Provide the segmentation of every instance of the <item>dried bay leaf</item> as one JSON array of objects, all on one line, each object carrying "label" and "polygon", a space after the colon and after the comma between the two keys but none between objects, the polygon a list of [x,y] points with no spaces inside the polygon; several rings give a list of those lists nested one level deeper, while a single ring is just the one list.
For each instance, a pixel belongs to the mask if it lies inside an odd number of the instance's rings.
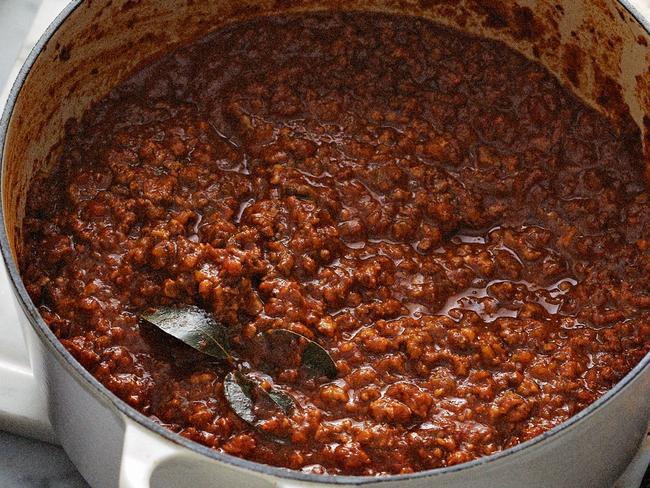
[{"label": "dried bay leaf", "polygon": [[161,307],[140,316],[143,320],[200,352],[216,358],[232,362],[232,359],[228,351],[226,330],[224,326],[216,322],[212,316],[201,308],[194,306],[185,306],[183,307]]}]

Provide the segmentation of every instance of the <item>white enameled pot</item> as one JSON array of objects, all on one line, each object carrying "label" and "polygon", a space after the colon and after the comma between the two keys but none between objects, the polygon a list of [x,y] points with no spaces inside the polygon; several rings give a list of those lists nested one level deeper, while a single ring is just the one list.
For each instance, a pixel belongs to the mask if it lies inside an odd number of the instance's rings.
[{"label": "white enameled pot", "polygon": [[[21,337],[0,337],[0,428],[60,442],[83,476],[94,488],[179,487],[237,487],[362,486],[388,488],[611,488],[635,455],[645,435],[650,417],[650,354],[605,396],[576,416],[539,437],[505,451],[472,462],[448,468],[380,478],[318,476],[267,466],[218,453],[167,431],[116,398],[81,367],[61,345],[42,320],[26,292],[17,269],[26,192],[31,178],[51,165],[58,157],[66,120],[79,116],[146,59],[234,20],[271,13],[336,9],[396,12],[426,17],[477,34],[501,40],[527,56],[539,60],[587,102],[614,120],[627,107],[642,131],[645,155],[650,155],[650,0],[216,0],[207,1],[153,0],[71,1],[39,41],[21,71],[11,93],[0,126],[2,220],[0,244],[8,273],[8,284],[18,312],[0,311],[0,318],[20,321],[28,355],[23,358]],[[637,488],[644,465],[644,455],[637,455],[636,468],[623,476],[620,488]]]}]

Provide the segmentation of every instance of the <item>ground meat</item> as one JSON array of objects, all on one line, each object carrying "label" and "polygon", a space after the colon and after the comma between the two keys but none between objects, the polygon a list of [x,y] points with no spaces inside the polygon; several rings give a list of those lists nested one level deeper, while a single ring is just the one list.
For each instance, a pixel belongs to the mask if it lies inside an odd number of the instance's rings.
[{"label": "ground meat", "polygon": [[[556,426],[593,402],[624,376],[650,350],[650,201],[643,179],[639,134],[632,124],[618,128],[579,101],[539,65],[493,41],[469,37],[423,20],[366,13],[323,13],[250,20],[224,28],[143,68],[68,128],[64,154],[52,173],[34,183],[29,197],[21,268],[26,286],[49,326],[82,365],[124,401],[175,432],[220,451],[261,462],[316,473],[363,475],[405,473],[457,464],[513,446]],[[262,432],[241,420],[225,403],[223,381],[229,365],[201,354],[138,319],[147,307],[184,304],[199,305],[227,328],[234,356],[297,403],[291,415],[269,418]],[[320,343],[336,362],[338,373],[334,380],[308,374],[289,353],[266,365],[257,352],[260,333],[275,328],[291,329]]]}]

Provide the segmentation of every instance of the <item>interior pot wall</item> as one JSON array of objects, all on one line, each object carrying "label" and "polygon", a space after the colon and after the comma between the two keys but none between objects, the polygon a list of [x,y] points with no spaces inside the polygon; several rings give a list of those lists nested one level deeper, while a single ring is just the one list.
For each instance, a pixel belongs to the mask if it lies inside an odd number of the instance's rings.
[{"label": "interior pot wall", "polygon": [[501,40],[531,58],[538,59],[585,100],[617,121],[628,109],[643,132],[646,154],[650,154],[650,93],[650,37],[617,0],[227,0],[204,2],[169,0],[116,0],[111,2],[82,2],[49,40],[33,65],[18,95],[10,122],[3,157],[3,202],[6,227],[14,256],[20,253],[21,230],[27,188],[33,176],[48,169],[60,154],[60,145],[67,119],[80,117],[87,108],[104,96],[139,65],[148,59],[234,20],[271,13],[326,9],[365,10],[398,12],[427,17],[468,32]]}]

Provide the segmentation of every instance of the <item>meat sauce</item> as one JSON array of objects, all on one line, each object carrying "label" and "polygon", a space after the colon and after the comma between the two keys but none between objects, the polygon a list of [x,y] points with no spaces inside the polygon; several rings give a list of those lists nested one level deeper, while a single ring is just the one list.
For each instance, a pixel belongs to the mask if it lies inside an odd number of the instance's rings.
[{"label": "meat sauce", "polygon": [[[577,99],[540,65],[491,40],[471,37],[424,20],[370,13],[322,13],[252,19],[223,28],[142,68],[78,121],[69,122],[62,157],[53,172],[35,181],[29,195],[21,269],[27,289],[49,326],[78,361],[118,397],[172,431],[217,450],[250,460],[315,473],[373,475],[404,473],[458,464],[514,446],[558,425],[602,396],[650,351],[650,212],[639,134],[631,120],[619,128]],[[243,421],[225,402],[223,381],[230,368],[142,322],[140,316],[147,308],[193,304],[208,312],[227,329],[234,358],[258,376],[262,386],[286,393],[297,405],[291,413],[267,415],[260,430]],[[272,363],[256,353],[259,335],[277,327],[297,332],[320,344],[337,363],[334,380],[305,370],[291,350],[273,351],[284,360]]]}]

